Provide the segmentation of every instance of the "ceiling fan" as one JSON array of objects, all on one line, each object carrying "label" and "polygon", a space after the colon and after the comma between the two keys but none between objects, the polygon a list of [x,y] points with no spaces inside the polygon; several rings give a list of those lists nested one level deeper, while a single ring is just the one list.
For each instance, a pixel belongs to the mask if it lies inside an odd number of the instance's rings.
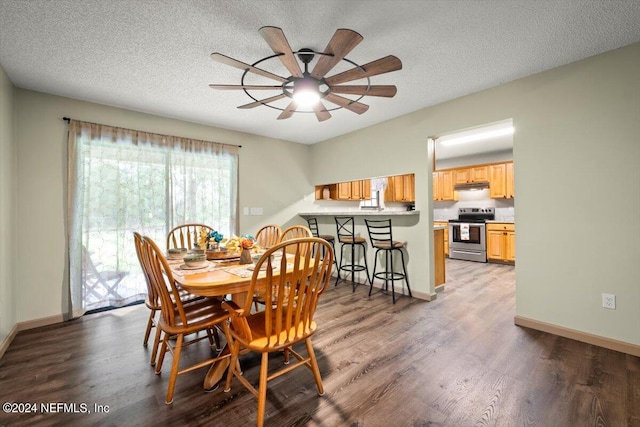
[{"label": "ceiling fan", "polygon": [[[297,51],[292,50],[281,28],[270,26],[261,27],[259,32],[275,54],[263,58],[250,65],[219,53],[212,53],[211,58],[215,61],[244,70],[240,85],[210,84],[211,88],[221,90],[243,90],[254,102],[239,106],[240,109],[248,109],[262,105],[282,111],[277,119],[287,119],[297,112],[313,112],[321,123],[331,117],[330,111],[344,108],[361,115],[368,110],[369,106],[358,101],[365,96],[392,97],[396,95],[397,89],[395,85],[371,85],[370,77],[402,69],[402,63],[397,57],[390,55],[360,66],[345,57],[350,52],[364,39],[359,33],[348,29],[337,29],[323,52],[318,52],[308,48],[304,48]],[[277,57],[291,75],[287,77],[283,77],[256,66],[262,63]],[[261,85],[245,84],[245,78],[249,72],[279,82],[279,85]],[[329,77],[324,76],[343,60],[354,67]],[[271,91],[280,93],[264,99],[257,99],[249,91]],[[290,102],[285,109],[269,104],[290,97]],[[350,85],[342,84],[366,78],[366,84]],[[338,106],[330,109],[323,104],[323,100]],[[356,99],[351,99],[337,94],[360,96]],[[318,57],[311,72],[308,65]],[[305,70],[302,69],[298,60],[303,64]]]}]

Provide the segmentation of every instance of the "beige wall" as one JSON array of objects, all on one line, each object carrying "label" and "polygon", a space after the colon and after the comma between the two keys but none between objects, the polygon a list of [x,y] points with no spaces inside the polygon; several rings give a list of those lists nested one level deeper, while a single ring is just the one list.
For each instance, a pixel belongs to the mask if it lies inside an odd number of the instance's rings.
[{"label": "beige wall", "polygon": [[[431,223],[431,182],[428,177],[432,157],[427,155],[427,137],[513,117],[516,130],[514,137],[516,237],[516,315],[634,344],[640,344],[640,176],[640,43],[630,46],[419,111],[363,130],[314,145],[311,149],[316,162],[312,179],[313,184],[408,172],[416,172],[416,208],[422,211],[415,232],[423,237]],[[427,263],[431,242],[413,240],[411,258]],[[431,278],[426,268],[413,265],[410,273],[415,287],[423,287]],[[617,294],[618,305],[615,311],[601,308],[602,292]]]},{"label": "beige wall", "polygon": [[[508,118],[514,119],[514,158],[516,166],[516,223],[517,227],[516,310],[514,314],[634,344],[640,344],[640,221],[637,214],[640,206],[640,43],[433,107],[310,147],[23,90],[15,91],[17,129],[2,129],[2,179],[18,175],[18,220],[0,218],[1,227],[16,225],[20,232],[15,285],[7,289],[15,294],[15,322],[62,314],[66,303],[64,279],[64,191],[66,124],[60,119],[64,116],[113,125],[242,145],[240,165],[240,207],[264,207],[263,217],[241,216],[240,232],[254,232],[262,223],[275,222],[286,224],[301,221],[294,214],[317,207],[312,200],[313,185],[344,180],[412,172],[416,174],[417,209],[422,212],[416,224],[403,224],[403,239],[409,241],[412,288],[428,293],[433,290],[431,274],[431,149],[426,142],[429,136]],[[18,172],[6,174],[4,152],[16,149],[6,143],[5,134],[17,135]],[[614,311],[601,309],[601,292],[616,293],[619,307]],[[35,249],[48,257],[36,266],[25,262]],[[2,105],[11,104],[3,74]],[[629,218],[611,217],[614,212],[629,212]],[[12,120],[11,112],[0,114],[1,120]],[[3,193],[1,201],[12,200]],[[0,308],[6,310],[4,298]]]},{"label": "beige wall", "polygon": [[[240,233],[254,233],[259,226],[267,222],[287,223],[295,221],[296,206],[304,203],[303,195],[313,192],[307,177],[308,161],[307,148],[298,144],[154,116],[131,111],[25,90],[17,90],[18,154],[18,210],[17,229],[21,230],[18,251],[17,285],[13,288],[16,295],[17,322],[46,318],[66,312],[68,302],[65,270],[65,253],[66,146],[67,124],[61,119],[66,116],[76,119],[154,132],[240,145],[239,184],[240,206],[263,207],[264,216],[240,216]],[[35,249],[42,260],[36,265],[30,264]]]},{"label": "beige wall", "polygon": [[14,96],[15,90],[4,70],[0,66],[0,344],[6,339],[16,322],[15,303],[16,265],[17,254],[16,250],[17,244],[16,216],[17,208],[17,143],[15,131]]}]

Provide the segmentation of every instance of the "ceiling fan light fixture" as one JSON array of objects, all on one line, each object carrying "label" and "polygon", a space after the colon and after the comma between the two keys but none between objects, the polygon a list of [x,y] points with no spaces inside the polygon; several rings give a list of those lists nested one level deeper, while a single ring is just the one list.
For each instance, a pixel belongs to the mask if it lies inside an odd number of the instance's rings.
[{"label": "ceiling fan light fixture", "polygon": [[[289,118],[295,113],[313,113],[320,123],[332,117],[329,112],[343,108],[361,115],[368,110],[369,105],[359,102],[364,96],[394,97],[398,89],[392,85],[371,85],[370,77],[402,69],[402,63],[396,56],[389,55],[361,66],[345,57],[364,39],[357,31],[341,28],[336,31],[322,53],[309,48],[293,51],[281,28],[270,26],[264,26],[258,31],[275,54],[262,58],[251,65],[215,52],[210,57],[215,61],[243,70],[240,85],[209,85],[212,89],[223,90],[242,90],[254,101],[237,107],[243,109],[265,106],[283,112],[276,118],[280,120]],[[290,75],[288,77],[275,74],[258,66],[264,62],[275,58],[279,59]],[[278,81],[281,85],[267,85],[245,84],[245,77],[249,73]],[[350,64],[354,67],[327,77],[326,76],[333,68],[343,62]],[[253,95],[252,91],[280,91],[280,93],[269,97]],[[292,99],[286,107],[270,104],[287,97]],[[366,78],[366,84],[342,84]],[[335,105],[331,108],[326,108],[324,101]],[[345,97],[338,94],[354,95],[356,99]],[[309,71],[309,64],[315,61],[313,69]]]},{"label": "ceiling fan light fixture", "polygon": [[321,98],[317,82],[309,78],[304,78],[295,82],[292,96],[297,105],[303,108],[310,108],[317,104]]}]

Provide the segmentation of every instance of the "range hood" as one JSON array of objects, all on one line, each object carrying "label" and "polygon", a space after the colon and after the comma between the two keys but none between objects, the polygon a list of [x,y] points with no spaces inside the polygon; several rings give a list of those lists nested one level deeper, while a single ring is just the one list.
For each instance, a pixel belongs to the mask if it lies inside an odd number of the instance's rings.
[{"label": "range hood", "polygon": [[455,183],[454,188],[456,191],[469,190],[478,190],[482,189],[489,188],[489,182],[474,182],[476,183],[456,184]]}]

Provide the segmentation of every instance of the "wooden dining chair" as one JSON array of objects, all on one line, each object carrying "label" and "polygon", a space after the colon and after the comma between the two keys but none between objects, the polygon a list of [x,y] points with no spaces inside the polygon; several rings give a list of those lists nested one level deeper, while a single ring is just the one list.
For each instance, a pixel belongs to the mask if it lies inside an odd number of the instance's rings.
[{"label": "wooden dining chair", "polygon": [[177,248],[185,248],[189,250],[195,248],[199,248],[198,241],[202,227],[204,227],[209,232],[214,232],[213,228],[204,224],[188,223],[190,224],[183,224],[175,227],[168,233],[166,241],[166,249]]},{"label": "wooden dining chair", "polygon": [[303,225],[292,225],[284,230],[280,238],[279,242],[283,242],[292,239],[296,238],[300,238],[313,237],[311,230],[307,227]]},{"label": "wooden dining chair", "polygon": [[[287,228],[281,235],[278,243],[296,238],[309,237],[313,237],[310,229],[302,225],[294,225]],[[259,310],[259,305],[264,305],[266,300],[264,294],[258,290],[253,297],[255,309],[256,311]],[[294,250],[293,248],[290,248],[289,251]]]},{"label": "wooden dining chair", "polygon": [[[142,257],[142,250],[143,238],[141,234],[137,232],[133,232],[136,252],[145,280],[147,287],[147,296],[145,299],[145,305],[150,311],[143,342],[143,346],[147,346],[151,330],[157,324],[156,313],[161,310],[160,298],[155,288],[151,283],[151,279],[149,275],[149,270],[144,265],[144,261]],[[157,329],[153,345],[150,363],[153,366],[156,362],[157,349],[158,349],[160,336],[159,329]]]},{"label": "wooden dining chair", "polygon": [[[231,356],[223,353],[215,357],[211,357],[184,368],[180,370],[180,359],[182,348],[208,338],[210,345],[213,345],[211,330],[217,328],[221,328],[229,343],[228,324],[229,314],[221,306],[221,300],[214,298],[203,298],[184,303],[180,297],[180,291],[175,282],[172,271],[163,254],[154,241],[148,237],[143,237],[140,247],[144,266],[147,270],[150,282],[159,296],[161,307],[161,315],[157,323],[158,330],[162,332],[162,337],[155,371],[158,375],[161,371],[165,355],[168,351],[173,355],[173,359],[167,391],[166,404],[172,404],[177,376],[208,365]],[[198,334],[188,341],[184,337],[197,332],[206,332],[205,336]]]},{"label": "wooden dining chair", "polygon": [[[322,380],[310,337],[319,329],[314,317],[319,298],[326,289],[330,279],[333,262],[333,252],[328,242],[319,238],[308,237],[285,241],[268,250],[257,262],[250,284],[250,295],[259,289],[263,290],[267,299],[274,302],[266,305],[263,311],[250,313],[252,301],[248,299],[241,308],[232,301],[223,301],[222,306],[229,311],[231,319],[230,335],[231,335],[230,348],[232,357],[226,383],[225,392],[229,392],[234,376],[258,398],[257,425],[262,426],[264,422],[268,381],[278,377],[298,367],[305,366],[313,373],[319,396],[324,394]],[[239,353],[244,349],[262,354],[258,388],[256,389],[240,372],[237,361]],[[284,362],[288,365],[290,353],[297,359],[297,363],[287,366],[269,374],[268,369],[269,354],[284,351]],[[308,357],[304,357],[293,349],[294,345],[304,341]],[[312,253],[320,253],[324,250],[327,256],[312,258]]]},{"label": "wooden dining chair", "polygon": [[[150,311],[142,346],[147,347],[152,327],[157,327],[156,313],[161,310],[160,297],[155,288],[151,283],[151,279],[149,276],[149,270],[144,267],[144,261],[142,258],[142,235],[137,232],[133,232],[136,252],[143,274],[147,288],[147,296],[145,299],[145,305]],[[156,364],[157,352],[160,340],[160,330],[156,329],[150,360],[150,365],[154,366]],[[187,303],[204,298],[189,293],[181,288],[180,293],[180,297],[183,303]],[[212,331],[217,350],[221,348],[219,336],[217,331]]]},{"label": "wooden dining chair", "polygon": [[282,228],[278,225],[274,224],[264,225],[261,229],[259,229],[255,236],[258,245],[263,248],[269,248],[276,245],[280,240],[282,233]]}]

